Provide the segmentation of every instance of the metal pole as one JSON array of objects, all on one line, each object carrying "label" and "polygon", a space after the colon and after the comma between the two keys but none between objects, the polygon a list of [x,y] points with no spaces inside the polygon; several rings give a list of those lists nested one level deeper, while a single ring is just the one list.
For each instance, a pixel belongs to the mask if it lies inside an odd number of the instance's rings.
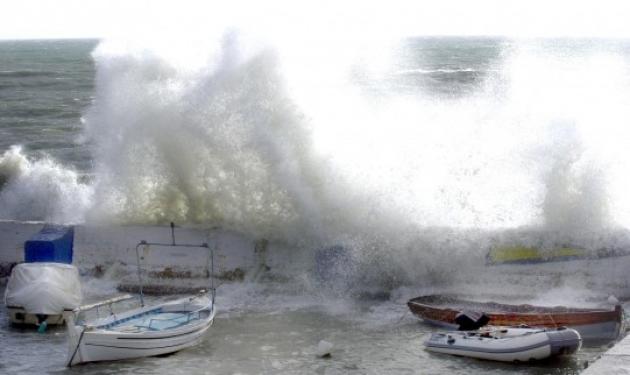
[{"label": "metal pole", "polygon": [[214,286],[214,249],[209,247],[208,248],[210,252],[211,268],[210,276],[211,282],[212,302],[213,310],[214,308],[215,296],[216,294]]},{"label": "metal pole", "polygon": [[139,284],[139,288],[141,307],[144,307],[143,292],[143,283],[141,273],[141,268],[139,252],[138,250],[141,245],[147,245],[146,241],[142,240],[136,247],[137,265],[137,269]]},{"label": "metal pole", "polygon": [[172,245],[174,246],[176,245],[175,241],[174,228],[175,227],[174,222],[171,222],[170,224],[172,236]]}]

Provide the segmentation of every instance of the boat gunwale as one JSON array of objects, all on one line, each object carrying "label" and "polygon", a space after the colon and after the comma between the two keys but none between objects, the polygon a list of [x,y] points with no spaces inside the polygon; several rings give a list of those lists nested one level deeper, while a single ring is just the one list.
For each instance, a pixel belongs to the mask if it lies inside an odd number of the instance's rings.
[{"label": "boat gunwale", "polygon": [[[496,311],[488,310],[487,312],[527,314],[554,313],[562,314],[563,313],[600,313],[615,312],[615,309],[608,309],[596,307],[592,308],[577,308],[562,306],[541,306],[526,304],[513,304],[515,305],[493,302],[494,301],[483,302],[466,300],[448,296],[436,295],[429,295],[412,298],[407,303],[412,304],[420,305],[435,309],[449,309],[454,310],[454,306],[448,306],[448,304],[468,305],[467,307],[462,306],[462,309],[474,310],[474,308],[469,308],[468,306],[490,308],[496,309]],[[430,303],[437,299],[436,303]]]},{"label": "boat gunwale", "polygon": [[[436,295],[430,295],[413,298],[407,302],[408,306],[413,313],[423,319],[451,324],[455,324],[454,320],[456,315],[466,310],[481,311],[491,319],[489,324],[498,325],[526,324],[535,326],[556,327],[565,325],[574,326],[613,322],[622,323],[623,311],[619,305],[612,309],[606,310],[602,308],[585,308],[547,307],[528,305],[510,305],[491,302],[474,302]],[[446,305],[450,302],[457,303],[456,307]],[[529,311],[519,311],[519,308],[531,309]],[[435,300],[439,301],[434,305],[428,304]],[[507,311],[500,311],[499,307],[505,307]],[[472,306],[465,307],[466,302]],[[457,306],[462,309],[456,310]]]}]

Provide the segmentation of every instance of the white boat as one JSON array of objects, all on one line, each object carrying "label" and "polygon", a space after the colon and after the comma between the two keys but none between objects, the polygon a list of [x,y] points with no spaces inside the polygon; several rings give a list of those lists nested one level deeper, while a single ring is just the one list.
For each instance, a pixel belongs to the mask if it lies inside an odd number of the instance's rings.
[{"label": "white boat", "polygon": [[[66,317],[69,337],[69,353],[66,365],[72,366],[80,363],[126,359],[160,355],[175,352],[198,344],[203,338],[204,333],[209,329],[213,322],[215,314],[213,299],[204,293],[199,295],[176,300],[157,305],[131,310],[121,314],[114,314],[102,319],[83,324],[74,321],[75,314],[70,312]],[[77,309],[75,313],[107,304],[127,299],[124,297]]]},{"label": "white boat", "polygon": [[[142,287],[139,247],[153,245],[179,247],[196,247],[210,250],[210,266],[213,270],[213,255],[207,244],[195,245],[175,244],[174,227],[172,224],[173,238],[172,244],[140,242],[136,247],[141,307],[115,314],[111,305],[134,297],[128,295],[81,307],[71,312],[64,313],[67,323],[69,349],[66,365],[70,367],[79,363],[127,359],[168,354],[193,346],[201,342],[204,334],[213,323],[215,315],[215,290],[211,282],[210,292],[202,291],[197,295],[187,297],[151,306],[145,306]],[[78,320],[80,314],[89,310],[98,309],[103,306],[109,306],[110,316],[86,322]]]},{"label": "white boat", "polygon": [[562,328],[555,330],[524,328],[488,327],[478,331],[460,331],[433,333],[425,345],[426,350],[433,352],[456,355],[488,360],[511,362],[521,362],[544,359],[549,357],[572,354],[579,350],[582,341],[578,332],[572,329]]},{"label": "white boat", "polygon": [[80,306],[82,299],[81,285],[77,268],[69,264],[49,262],[39,263],[22,263],[15,266],[12,271],[5,292],[5,303],[11,324],[30,324],[40,326],[43,330],[48,325],[63,324],[64,320],[62,314],[64,310],[71,310]]}]

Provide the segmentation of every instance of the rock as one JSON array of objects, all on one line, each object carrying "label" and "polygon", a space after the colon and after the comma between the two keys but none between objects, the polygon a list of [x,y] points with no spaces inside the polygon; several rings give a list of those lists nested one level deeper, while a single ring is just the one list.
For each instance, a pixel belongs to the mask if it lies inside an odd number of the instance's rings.
[{"label": "rock", "polygon": [[331,352],[334,345],[330,342],[323,340],[321,340],[318,345],[317,350],[317,355],[322,358],[326,358],[331,357]]}]

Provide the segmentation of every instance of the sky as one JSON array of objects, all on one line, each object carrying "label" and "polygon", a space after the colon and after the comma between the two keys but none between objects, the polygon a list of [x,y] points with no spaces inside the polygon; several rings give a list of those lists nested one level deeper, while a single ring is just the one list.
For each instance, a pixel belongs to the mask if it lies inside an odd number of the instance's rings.
[{"label": "sky", "polygon": [[530,0],[526,1],[492,0],[461,1],[457,0],[425,1],[421,0],[355,1],[282,1],[278,0],[258,1],[232,0],[226,1],[154,0],[0,0],[0,39],[79,38],[128,38],[180,34],[202,34],[210,27],[241,26],[265,33],[289,33],[296,29],[333,30],[340,35],[367,34],[371,36],[456,35],[470,36],[481,35],[498,35],[516,37],[630,37],[630,2],[621,0],[576,1],[562,0]]}]

